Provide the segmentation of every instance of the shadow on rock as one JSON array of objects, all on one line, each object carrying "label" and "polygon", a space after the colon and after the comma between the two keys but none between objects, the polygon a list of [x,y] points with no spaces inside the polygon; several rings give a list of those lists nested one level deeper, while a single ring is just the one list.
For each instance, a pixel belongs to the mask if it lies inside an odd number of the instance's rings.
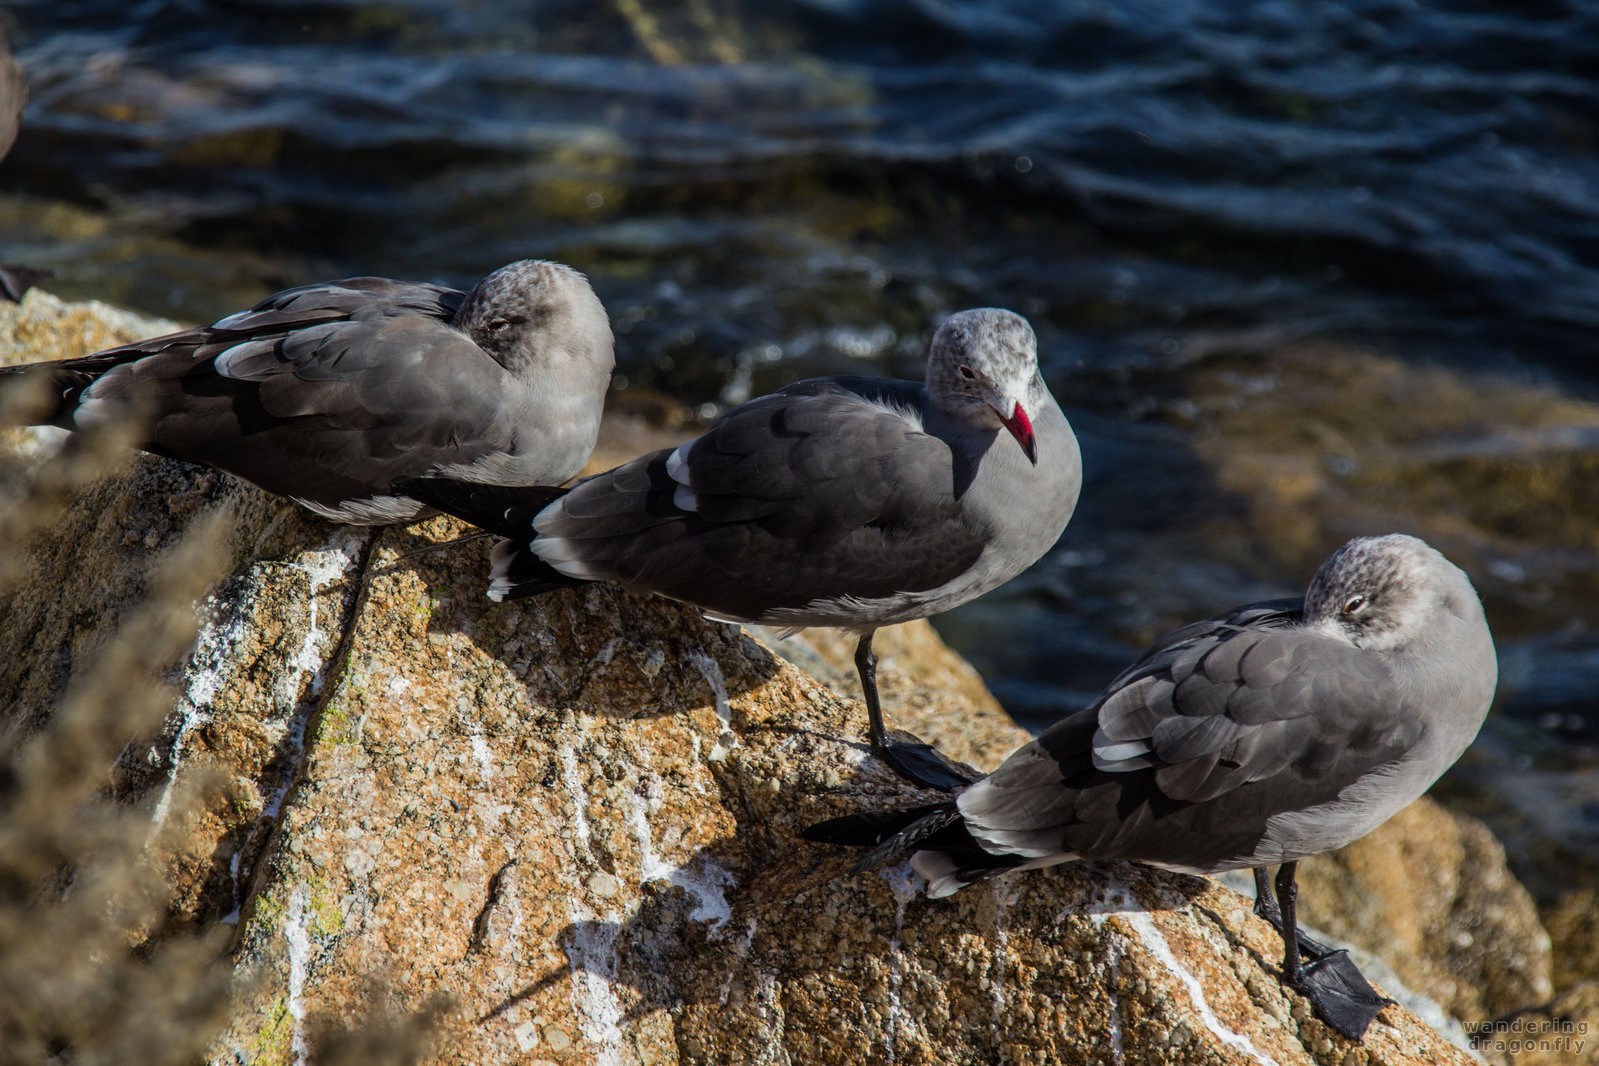
[{"label": "shadow on rock", "polygon": [[595,584],[498,604],[486,600],[492,537],[405,558],[430,542],[415,528],[389,532],[386,543],[399,557],[385,557],[383,570],[410,570],[424,583],[431,610],[427,628],[430,641],[456,631],[466,635],[482,653],[505,664],[528,688],[530,699],[553,707],[582,706],[625,720],[677,713],[684,706],[711,702],[725,719],[729,700],[763,684],[779,667],[769,655],[764,668],[730,673],[721,669],[712,650],[729,639],[743,639],[738,626],[706,620],[698,609],[658,597],[640,596],[610,584]]}]

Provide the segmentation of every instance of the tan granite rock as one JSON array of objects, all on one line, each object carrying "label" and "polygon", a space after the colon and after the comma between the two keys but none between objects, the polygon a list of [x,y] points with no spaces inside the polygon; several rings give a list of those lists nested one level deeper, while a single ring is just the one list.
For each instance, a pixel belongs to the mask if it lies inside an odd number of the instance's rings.
[{"label": "tan granite rock", "polygon": [[[880,629],[873,638],[874,652],[879,656],[878,687],[890,728],[906,728],[950,756],[988,771],[1031,737],[1006,714],[973,667],[944,643],[926,619]],[[860,687],[853,661],[857,640],[853,635],[836,629],[810,629],[788,637],[763,627],[755,631],[771,648],[838,693],[859,697]],[[867,726],[863,705],[855,736],[865,738]]]},{"label": "tan granite rock", "polygon": [[[292,1062],[307,1015],[359,1021],[370,1007],[423,1004],[442,991],[453,1003],[437,1037],[440,1061],[664,1062],[801,1061],[1096,1061],[1120,1041],[1124,1061],[1342,1061],[1350,1048],[1281,992],[1273,971],[1277,940],[1234,894],[1203,881],[1120,867],[1032,875],[941,902],[915,899],[894,879],[843,877],[844,857],[796,839],[800,826],[839,809],[896,795],[901,787],[851,741],[861,706],[838,698],[734,628],[705,622],[688,609],[596,587],[497,610],[479,600],[482,546],[393,565],[420,537],[417,531],[387,531],[361,562],[360,545],[320,542],[244,568],[213,609],[229,620],[264,607],[271,621],[202,647],[240,648],[240,661],[202,656],[185,689],[237,693],[208,703],[179,753],[182,764],[207,752],[267,808],[278,778],[261,772],[265,737],[313,658],[324,681],[308,724],[306,757],[251,890],[240,930],[239,958],[260,980],[242,999],[217,1061]],[[1450,1061],[1457,1053],[1405,1012],[1390,1008],[1358,1054],[1373,1062]],[[229,832],[199,823],[192,855],[215,854],[218,869],[252,824],[253,804],[240,804]],[[365,590],[345,634],[324,607],[328,648],[315,640],[307,604],[345,603],[359,582]],[[148,475],[121,490],[167,493],[171,484]],[[233,895],[185,895],[214,915]]]},{"label": "tan granite rock", "polygon": [[1515,1066],[1570,1066],[1574,1063],[1599,1063],[1599,981],[1588,980],[1565,989],[1553,1001],[1541,1008],[1486,1028],[1479,1035],[1477,1045],[1485,1054],[1508,1052]]},{"label": "tan granite rock", "polygon": [[1555,988],[1562,991],[1585,981],[1599,982],[1599,890],[1587,889],[1564,894],[1543,913],[1543,921],[1554,945],[1552,979]]},{"label": "tan granite rock", "polygon": [[[454,1002],[440,1037],[440,1061],[671,1062],[1096,1061],[1120,1043],[1123,1062],[1342,1061],[1351,1048],[1282,992],[1273,973],[1278,941],[1238,896],[1207,881],[1118,866],[1019,877],[942,902],[916,899],[899,876],[845,877],[846,857],[797,839],[805,823],[903,790],[854,740],[861,707],[829,692],[734,627],[706,622],[690,609],[598,586],[495,609],[479,601],[480,551],[389,564],[426,533],[455,531],[442,520],[421,530],[380,533],[347,649],[310,727],[308,757],[240,929],[240,960],[265,972],[218,1058],[290,1060],[296,1011],[342,1012],[355,1021],[380,976],[387,997],[414,1004],[442,990]],[[1465,1060],[1407,1013],[1390,1008],[1359,1053],[1376,1062]]]},{"label": "tan granite rock", "polygon": [[[1217,486],[1248,514],[1248,528],[1256,534],[1234,550],[1313,569],[1326,554],[1329,532],[1402,528],[1450,549],[1452,559],[1497,558],[1496,552],[1535,562],[1537,549],[1592,549],[1599,541],[1590,511],[1572,503],[1599,495],[1599,406],[1546,385],[1494,374],[1462,374],[1451,369],[1264,332],[1253,334],[1195,334],[1171,379],[1142,383],[1158,390],[1181,386],[1182,398],[1156,402],[1168,416],[1206,428],[1193,442]],[[1542,570],[1534,564],[1527,580],[1536,582]],[[1587,569],[1574,571],[1592,588]]]},{"label": "tan granite rock", "polygon": [[171,321],[148,317],[98,302],[68,303],[43,290],[31,289],[20,303],[0,303],[0,365],[80,357],[100,350],[182,328]]},{"label": "tan granite rock", "polygon": [[0,630],[9,654],[0,658],[0,690],[12,694],[10,712],[0,724],[0,747],[18,743],[57,701],[78,662],[87,662],[120,624],[124,609],[144,598],[147,559],[212,508],[227,507],[237,516],[232,573],[199,609],[199,640],[187,664],[173,664],[179,703],[161,733],[126,749],[112,778],[118,795],[152,804],[152,835],[165,821],[173,765],[224,766],[229,784],[208,809],[191,813],[187,846],[167,859],[176,894],[171,919],[180,926],[215,919],[234,908],[232,862],[247,870],[266,839],[256,817],[280,799],[299,757],[299,737],[354,604],[354,588],[346,577],[363,558],[364,533],[323,523],[234,479],[184,464],[140,456],[129,461],[126,472],[90,487],[59,523],[33,542],[24,576],[0,594]]},{"label": "tan granite rock", "polygon": [[[915,896],[901,873],[850,877],[846,855],[798,839],[803,825],[848,809],[906,799],[903,784],[866,756],[854,678],[830,690],[737,628],[708,622],[686,607],[594,586],[497,608],[481,596],[487,549],[482,541],[416,557],[408,553],[463,531],[448,519],[376,533],[329,525],[225,476],[143,456],[89,491],[31,548],[31,576],[0,605],[1,687],[12,694],[0,744],[26,734],[138,589],[146,553],[218,506],[237,512],[232,571],[203,606],[196,653],[172,672],[183,697],[164,734],[129,747],[116,769],[117,793],[161,819],[168,778],[221,767],[230,787],[190,819],[184,844],[154,856],[179,888],[170,926],[206,925],[240,907],[235,957],[243,973],[232,1025],[213,1055],[216,1062],[298,1062],[313,1025],[445,1002],[432,1059],[452,1063],[878,1062],[1401,1063],[1470,1061],[1405,1010],[1387,1008],[1358,1048],[1319,1023],[1276,979],[1281,943],[1238,895],[1211,882],[1118,864],[1019,875],[936,902]],[[987,723],[955,753],[989,766],[1020,739],[976,682],[919,628],[884,637],[889,714],[956,747],[964,718]],[[914,703],[940,692],[937,723],[916,716]],[[824,637],[809,651],[821,660],[840,651]],[[1461,840],[1459,855],[1494,860]]]}]

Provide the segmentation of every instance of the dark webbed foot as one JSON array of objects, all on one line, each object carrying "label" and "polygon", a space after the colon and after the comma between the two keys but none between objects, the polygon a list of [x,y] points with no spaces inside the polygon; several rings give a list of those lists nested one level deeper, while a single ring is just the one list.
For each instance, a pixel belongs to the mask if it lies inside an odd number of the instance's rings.
[{"label": "dark webbed foot", "polygon": [[1297,926],[1297,886],[1295,882],[1296,863],[1283,863],[1278,872],[1275,897],[1263,868],[1254,870],[1257,895],[1254,912],[1278,929],[1284,939],[1283,982],[1307,997],[1316,1015],[1342,1035],[1359,1042],[1372,1021],[1384,1007],[1394,1002],[1376,993],[1344,949],[1333,949],[1305,935]]},{"label": "dark webbed foot", "polygon": [[1382,1009],[1394,1001],[1378,994],[1361,973],[1345,950],[1340,949],[1327,952],[1319,958],[1301,965],[1299,980],[1288,982],[1307,997],[1316,1015],[1333,1028],[1350,1039],[1360,1041],[1371,1022]]},{"label": "dark webbed foot", "polygon": [[872,750],[903,778],[918,786],[948,793],[960,791],[979,780],[983,775],[973,767],[950,759],[931,745],[904,730],[893,730],[886,733],[881,743],[874,743]]},{"label": "dark webbed foot", "polygon": [[884,723],[876,686],[877,657],[872,651],[872,631],[859,638],[855,661],[869,715],[869,737],[872,750],[903,778],[918,786],[948,793],[959,791],[980,779],[983,775],[972,767],[952,760],[910,733],[900,730],[888,731]]}]

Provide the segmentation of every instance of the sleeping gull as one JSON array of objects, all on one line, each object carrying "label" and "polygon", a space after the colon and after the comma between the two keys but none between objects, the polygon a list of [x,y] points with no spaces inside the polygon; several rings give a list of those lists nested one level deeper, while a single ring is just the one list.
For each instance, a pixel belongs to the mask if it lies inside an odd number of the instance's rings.
[{"label": "sleeping gull", "polygon": [[30,420],[72,430],[133,412],[151,419],[145,450],[226,470],[336,521],[373,525],[411,520],[425,509],[420,502],[389,492],[397,477],[432,475],[493,484],[559,484],[577,475],[593,449],[613,363],[613,340],[605,310],[582,274],[556,262],[524,260],[499,268],[469,292],[367,276],[288,289],[212,324],[69,360],[0,369],[0,379],[41,373],[51,385],[52,404]]},{"label": "sleeping gull", "polygon": [[501,491],[440,480],[402,483],[398,488],[507,539],[496,551],[490,597],[512,598],[602,579],[696,605],[717,620],[782,627],[836,626],[858,635],[855,660],[868,710],[872,747],[906,777],[947,790],[967,783],[970,775],[906,733],[886,731],[876,689],[872,635],[877,628],[946,611],[1012,579],[1043,555],[1062,533],[1077,501],[1082,471],[1076,438],[1038,371],[1035,337],[1025,318],[993,308],[958,312],[937,329],[924,382],[841,377],[806,380],[729,410],[694,441],[649,454],[562,492]]},{"label": "sleeping gull", "polygon": [[[1094,704],[1056,724],[950,801],[910,809],[861,813],[820,823],[804,833],[811,840],[873,848],[855,867],[863,871],[909,857],[935,898],[1010,869],[1039,867],[1080,859],[1126,859],[1200,875],[1253,867],[1259,914],[1283,932],[1285,981],[1305,994],[1323,1020],[1357,1040],[1386,1001],[1374,992],[1344,953],[1331,951],[1297,931],[1296,860],[1344,846],[1371,831],[1422,794],[1469,746],[1489,709],[1497,677],[1496,652],[1477,596],[1467,576],[1421,540],[1397,534],[1350,541],[1320,567],[1304,598],[1245,605],[1163,637],[1111,683]],[[1274,902],[1265,868],[1279,864]]]}]

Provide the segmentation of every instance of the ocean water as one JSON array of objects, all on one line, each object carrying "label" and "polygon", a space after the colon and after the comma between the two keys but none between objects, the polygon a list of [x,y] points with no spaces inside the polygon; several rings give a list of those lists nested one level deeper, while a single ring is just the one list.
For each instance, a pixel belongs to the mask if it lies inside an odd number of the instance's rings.
[{"label": "ocean water", "polygon": [[463,284],[524,255],[560,258],[588,272],[617,326],[620,393],[659,389],[706,414],[805,375],[840,372],[917,376],[939,316],[964,306],[1008,305],[1033,320],[1047,377],[1081,436],[1088,476],[1078,515],[1055,551],[1020,581],[937,622],[1020,719],[1037,728],[1081,704],[1160,631],[1231,604],[1301,590],[1317,563],[1351,534],[1404,530],[1426,536],[1474,575],[1501,647],[1501,699],[1482,740],[1440,793],[1492,823],[1541,895],[1599,875],[1599,313],[1599,7],[1574,3],[931,0],[646,0],[467,2],[436,0],[25,0],[8,5],[6,28],[33,93],[20,140],[0,169],[0,256],[56,270],[51,289],[188,320],[212,319],[287,284],[367,272]]}]

